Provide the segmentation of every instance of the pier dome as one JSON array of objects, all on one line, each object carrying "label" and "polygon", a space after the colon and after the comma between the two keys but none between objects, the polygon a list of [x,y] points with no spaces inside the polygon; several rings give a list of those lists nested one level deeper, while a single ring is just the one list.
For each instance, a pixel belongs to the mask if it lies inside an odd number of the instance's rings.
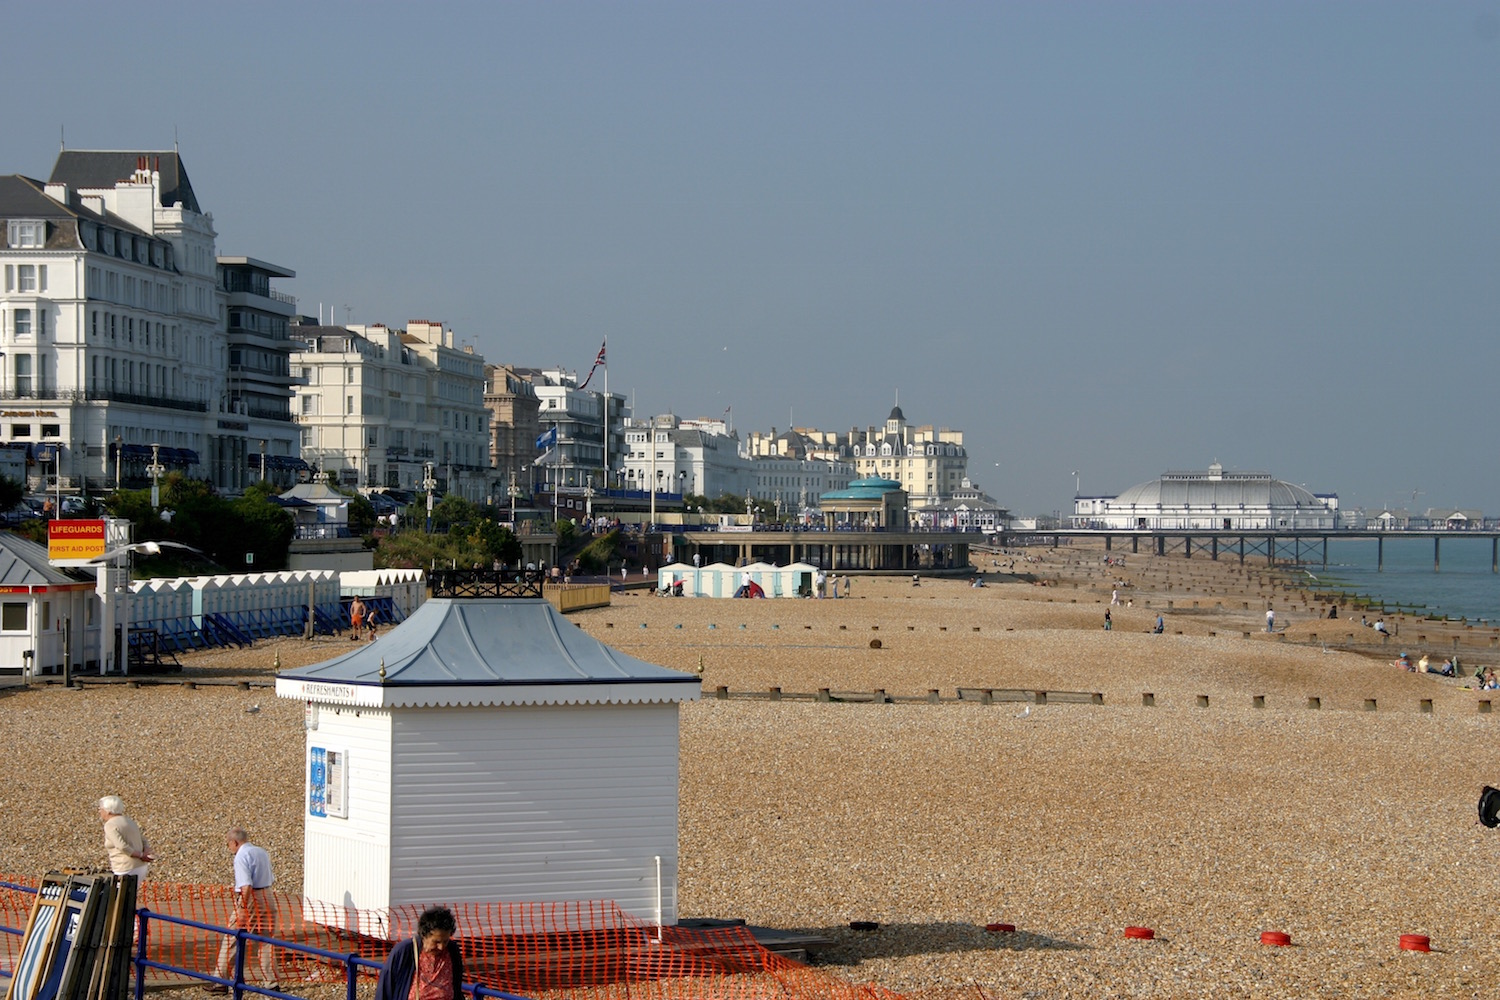
[{"label": "pier dome", "polygon": [[1168,471],[1155,479],[1132,486],[1116,496],[1075,497],[1074,522],[1076,526],[1141,530],[1204,529],[1222,531],[1273,528],[1335,528],[1338,505],[1336,495],[1318,496],[1299,485],[1277,479],[1266,472],[1225,470],[1216,462],[1206,471]]},{"label": "pier dome", "polygon": [[1115,504],[1142,507],[1207,507],[1236,508],[1240,506],[1275,507],[1323,507],[1324,503],[1304,487],[1273,478],[1266,472],[1238,472],[1215,476],[1201,472],[1168,472],[1158,478],[1130,487],[1115,498]]}]

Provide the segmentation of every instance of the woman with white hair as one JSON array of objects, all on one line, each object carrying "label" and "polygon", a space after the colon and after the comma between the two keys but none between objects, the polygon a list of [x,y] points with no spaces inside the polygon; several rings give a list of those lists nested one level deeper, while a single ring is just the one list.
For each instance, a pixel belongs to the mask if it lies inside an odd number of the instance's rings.
[{"label": "woman with white hair", "polygon": [[131,874],[141,881],[145,878],[155,857],[136,822],[124,814],[123,800],[117,795],[107,795],[98,800],[97,807],[99,818],[103,824],[104,840],[111,871],[118,875]]}]

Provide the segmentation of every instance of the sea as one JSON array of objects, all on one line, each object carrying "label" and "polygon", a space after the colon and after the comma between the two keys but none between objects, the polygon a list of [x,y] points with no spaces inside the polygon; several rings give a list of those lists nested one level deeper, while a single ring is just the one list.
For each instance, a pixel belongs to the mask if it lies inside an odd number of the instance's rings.
[{"label": "sea", "polygon": [[1432,539],[1385,539],[1383,572],[1377,571],[1377,540],[1330,540],[1328,548],[1328,566],[1321,566],[1321,545],[1302,551],[1303,565],[1321,587],[1334,588],[1370,598],[1393,610],[1398,608],[1420,614],[1487,623],[1500,622],[1500,576],[1491,572],[1492,548],[1490,538],[1466,538],[1459,534],[1441,539],[1440,570],[1434,573],[1434,548]]}]

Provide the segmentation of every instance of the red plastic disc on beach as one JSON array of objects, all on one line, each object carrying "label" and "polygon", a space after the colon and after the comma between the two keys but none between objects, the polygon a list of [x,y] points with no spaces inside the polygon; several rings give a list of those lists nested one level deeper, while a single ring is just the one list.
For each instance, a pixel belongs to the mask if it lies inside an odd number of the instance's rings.
[{"label": "red plastic disc on beach", "polygon": [[1399,941],[1400,948],[1404,950],[1422,952],[1430,952],[1430,939],[1427,935],[1411,934],[1401,934]]},{"label": "red plastic disc on beach", "polygon": [[1007,923],[989,923],[985,928],[988,933],[1013,933],[1016,929],[1015,925]]},{"label": "red plastic disc on beach", "polygon": [[1124,929],[1124,936],[1129,939],[1146,940],[1154,940],[1155,933],[1152,928],[1136,926],[1129,926]]},{"label": "red plastic disc on beach", "polygon": [[1270,931],[1265,931],[1260,936],[1260,940],[1263,945],[1270,946],[1289,946],[1291,943],[1290,935],[1282,932]]}]

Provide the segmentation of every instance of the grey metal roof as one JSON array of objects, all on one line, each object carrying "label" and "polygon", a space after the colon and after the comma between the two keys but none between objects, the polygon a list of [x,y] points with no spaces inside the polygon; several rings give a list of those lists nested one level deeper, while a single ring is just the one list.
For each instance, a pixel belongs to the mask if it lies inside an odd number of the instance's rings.
[{"label": "grey metal roof", "polygon": [[1197,476],[1181,473],[1169,473],[1158,479],[1136,485],[1122,492],[1112,503],[1116,508],[1133,504],[1142,507],[1184,508],[1189,507],[1207,508],[1216,505],[1221,508],[1239,507],[1321,507],[1326,506],[1305,488],[1261,474],[1234,474],[1212,479],[1207,473]]},{"label": "grey metal roof", "polygon": [[75,584],[86,580],[87,576],[70,574],[49,565],[47,548],[10,532],[0,532],[0,586],[49,586]]},{"label": "grey metal roof", "polygon": [[171,207],[180,201],[185,209],[197,213],[202,212],[180,156],[174,151],[116,151],[62,150],[55,163],[49,181],[67,184],[71,188],[97,189],[114,187],[116,182],[129,179],[137,170],[141,157],[145,157],[148,169],[158,169],[160,174],[160,203],[162,207]]},{"label": "grey metal roof", "polygon": [[[280,674],[278,679],[390,687],[477,686],[600,685],[679,683],[699,687],[697,676],[671,670],[620,653],[580,630],[543,599],[433,599],[425,602],[411,617],[372,643],[363,644],[343,656]],[[385,673],[383,684],[380,675],[383,662]]]}]

